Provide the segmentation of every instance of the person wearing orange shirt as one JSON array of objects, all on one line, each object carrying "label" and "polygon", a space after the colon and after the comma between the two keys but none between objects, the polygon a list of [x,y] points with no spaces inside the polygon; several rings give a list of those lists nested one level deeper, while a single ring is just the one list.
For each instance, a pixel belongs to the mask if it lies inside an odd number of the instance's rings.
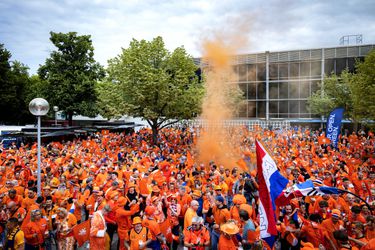
[{"label": "person wearing orange shirt", "polygon": [[131,228],[131,220],[130,216],[134,215],[135,214],[139,211],[139,204],[136,204],[136,200],[129,202],[131,204],[126,204],[129,209],[125,209],[125,205],[127,202],[126,198],[122,197],[120,197],[117,203],[118,208],[116,210],[116,220],[118,228],[117,229],[119,241],[119,249],[122,250],[126,250],[125,246],[125,242],[129,241],[129,231]]},{"label": "person wearing orange shirt", "polygon": [[110,210],[110,206],[106,205],[100,210],[95,212],[91,220],[90,235],[90,250],[101,250],[105,249],[106,241],[106,225],[104,217]]},{"label": "person wearing orange shirt", "polygon": [[16,218],[19,222],[21,225],[26,215],[26,210],[13,201],[9,201],[6,205],[7,205],[8,218]]},{"label": "person wearing orange shirt", "polygon": [[196,217],[197,215],[197,211],[199,207],[199,205],[198,201],[194,200],[192,200],[190,204],[190,206],[187,210],[184,217],[184,222],[183,226],[184,228],[184,232],[187,228],[187,227],[191,226],[193,217]]},{"label": "person wearing orange shirt", "polygon": [[130,245],[126,243],[125,246],[129,249],[136,250],[145,249],[146,246],[151,243],[152,239],[152,235],[150,231],[147,227],[143,227],[142,224],[142,219],[139,217],[134,217],[133,220],[133,228],[130,230],[129,235]]},{"label": "person wearing orange shirt", "polygon": [[25,245],[25,249],[30,250],[39,250],[43,249],[43,245],[45,241],[45,237],[48,235],[48,227],[47,223],[45,219],[41,217],[41,211],[38,209],[31,211],[31,217],[30,222],[27,223],[23,229],[26,242]]},{"label": "person wearing orange shirt", "polygon": [[166,242],[165,238],[161,232],[159,224],[155,221],[154,216],[155,211],[156,213],[156,208],[151,206],[147,206],[145,210],[145,217],[142,223],[142,225],[146,227],[150,230],[152,236],[151,238],[151,242],[146,246],[154,250],[160,250],[161,248],[161,243],[165,244]]},{"label": "person wearing orange shirt", "polygon": [[203,250],[210,245],[210,236],[209,232],[205,226],[203,226],[203,222],[204,222],[203,218],[197,216],[192,219],[192,225],[185,230],[184,246],[188,248],[189,250],[194,249],[199,250]]},{"label": "person wearing orange shirt", "polygon": [[334,209],[333,209],[331,214],[331,218],[324,220],[321,224],[321,228],[323,228],[323,230],[324,236],[327,241],[325,247],[329,249],[332,248],[332,249],[336,249],[338,248],[338,244],[333,235],[333,231],[340,230],[344,229],[344,224],[342,220],[341,219],[341,214],[340,210]]},{"label": "person wearing orange shirt", "polygon": [[36,198],[37,188],[35,187],[31,188],[28,191],[27,197],[23,199],[22,203],[22,207],[29,211],[31,206],[35,204]]},{"label": "person wearing orange shirt", "polygon": [[220,227],[221,233],[218,244],[218,250],[237,250],[239,245],[236,235],[237,234],[239,233],[239,229],[237,225],[236,225],[232,222],[227,222],[229,223],[222,224]]},{"label": "person wearing orange shirt", "polygon": [[58,249],[71,250],[73,250],[75,242],[74,237],[69,234],[74,226],[77,224],[77,220],[73,214],[68,212],[65,208],[58,208],[57,211],[57,217],[55,221],[57,237],[57,241]]},{"label": "person wearing orange shirt", "polygon": [[18,195],[15,189],[11,189],[8,191],[8,195],[5,196],[2,201],[3,204],[7,204],[11,201],[15,202],[18,206],[20,206],[22,205],[22,201],[23,199],[21,195]]},{"label": "person wearing orange shirt", "polygon": [[230,218],[230,213],[226,206],[224,204],[224,198],[221,196],[217,196],[216,199],[214,207],[213,206],[212,211],[215,223],[220,226],[221,225],[227,222]]}]

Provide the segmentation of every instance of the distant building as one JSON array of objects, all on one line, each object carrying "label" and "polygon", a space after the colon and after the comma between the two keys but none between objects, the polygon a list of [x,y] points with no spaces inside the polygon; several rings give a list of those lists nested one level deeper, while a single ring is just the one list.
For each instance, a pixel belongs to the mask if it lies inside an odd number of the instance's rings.
[{"label": "distant building", "polygon": [[[240,87],[245,94],[247,105],[239,111],[238,119],[271,120],[287,120],[302,123],[319,123],[321,118],[319,116],[312,114],[308,111],[307,102],[308,98],[317,90],[324,77],[332,73],[339,74],[346,68],[354,72],[355,60],[363,60],[366,55],[375,47],[375,45],[357,45],[353,46],[344,46],[328,48],[309,49],[274,52],[267,52],[234,56],[233,61],[233,65],[236,76],[235,82],[239,84]],[[201,59],[196,59],[196,63],[200,64]]]}]

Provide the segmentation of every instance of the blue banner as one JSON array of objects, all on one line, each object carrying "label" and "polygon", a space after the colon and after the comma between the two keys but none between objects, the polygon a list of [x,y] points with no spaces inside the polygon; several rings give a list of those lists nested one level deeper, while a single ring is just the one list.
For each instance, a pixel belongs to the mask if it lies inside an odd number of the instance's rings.
[{"label": "blue banner", "polygon": [[338,141],[341,129],[341,122],[343,117],[344,109],[342,108],[336,108],[330,113],[327,119],[326,133],[326,137],[330,140],[332,145],[333,145],[336,149],[338,145]]}]

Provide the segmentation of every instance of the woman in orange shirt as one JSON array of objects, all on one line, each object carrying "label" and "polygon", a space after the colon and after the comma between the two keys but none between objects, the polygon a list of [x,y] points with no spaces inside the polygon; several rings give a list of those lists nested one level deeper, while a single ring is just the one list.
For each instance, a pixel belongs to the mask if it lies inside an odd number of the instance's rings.
[{"label": "woman in orange shirt", "polygon": [[72,250],[74,249],[75,241],[74,237],[68,234],[70,233],[72,228],[77,224],[77,221],[75,217],[72,213],[68,213],[68,211],[64,208],[58,208],[57,211],[57,217],[55,223],[55,224],[57,228],[57,240],[58,248],[61,249]]},{"label": "woman in orange shirt", "polygon": [[239,244],[237,239],[235,235],[239,233],[239,227],[232,222],[229,222],[224,224],[220,226],[221,233],[218,244],[218,250],[234,250],[238,249]]}]

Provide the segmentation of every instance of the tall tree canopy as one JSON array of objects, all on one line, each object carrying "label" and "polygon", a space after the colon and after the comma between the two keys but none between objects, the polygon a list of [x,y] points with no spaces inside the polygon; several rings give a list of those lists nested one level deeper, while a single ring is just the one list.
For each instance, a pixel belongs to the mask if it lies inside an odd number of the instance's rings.
[{"label": "tall tree canopy", "polygon": [[[152,128],[154,142],[156,142],[158,130],[168,125],[181,119],[188,119],[193,117],[200,113],[202,99],[204,92],[204,87],[200,82],[196,73],[198,69],[191,56],[189,56],[183,47],[176,48],[172,53],[167,50],[161,37],[157,37],[150,41],[143,40],[139,41],[133,39],[130,44],[129,48],[123,49],[121,54],[109,61],[108,72],[109,76],[108,81],[119,90],[121,94],[120,98],[122,105],[118,105],[118,101],[114,102],[116,106],[113,108],[120,108],[117,113],[124,113],[136,117],[143,117]],[[111,108],[113,113],[115,109]],[[100,103],[105,103],[104,100]]]},{"label": "tall tree canopy", "polygon": [[96,82],[104,77],[104,68],[96,62],[94,58],[94,49],[90,35],[86,35],[78,36],[76,32],[62,33],[57,33],[51,32],[50,40],[58,49],[52,52],[46,60],[45,64],[39,68],[38,73],[42,81],[45,81],[43,93],[40,94],[47,99],[51,106],[55,105],[66,114],[70,125],[72,124],[72,118],[73,114],[79,114],[89,116],[93,116],[97,115],[98,111],[96,104],[97,94],[95,86]]},{"label": "tall tree canopy", "polygon": [[365,122],[369,120],[375,120],[375,104],[374,100],[375,92],[375,49],[368,54],[363,62],[356,62],[356,73],[351,73],[347,70],[345,70],[338,76],[334,74],[325,78],[321,88],[312,95],[308,101],[310,109],[313,113],[327,116],[331,110],[336,107],[341,107],[345,108],[345,116],[355,122]]},{"label": "tall tree canopy", "polygon": [[28,72],[28,67],[21,63],[17,61],[10,62],[11,54],[7,49],[5,49],[3,44],[0,44],[0,84],[1,88],[0,95],[0,123],[11,124],[23,124],[28,121],[32,120],[32,116],[29,112],[26,102],[27,89],[29,88],[30,82]]}]

